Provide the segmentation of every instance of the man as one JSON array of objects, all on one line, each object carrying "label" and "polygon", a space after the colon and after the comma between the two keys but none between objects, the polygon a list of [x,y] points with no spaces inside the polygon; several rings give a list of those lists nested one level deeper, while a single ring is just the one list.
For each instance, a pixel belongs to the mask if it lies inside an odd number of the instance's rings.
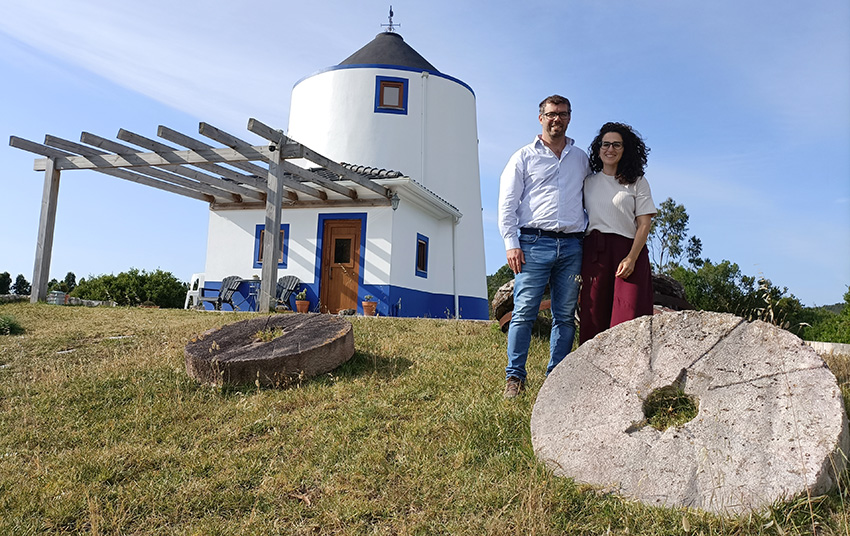
[{"label": "man", "polygon": [[546,375],[571,351],[575,333],[575,308],[580,286],[583,235],[587,225],[582,196],[583,179],[590,173],[588,156],[565,134],[572,114],[569,99],[553,94],[539,105],[539,121],[543,130],[532,143],[522,148],[511,157],[501,176],[498,217],[500,231],[505,243],[508,265],[515,274],[514,307],[508,334],[505,398],[514,398],[524,389],[526,377],[525,368],[532,330],[546,286],[550,287],[553,321],[550,339],[550,358]]}]

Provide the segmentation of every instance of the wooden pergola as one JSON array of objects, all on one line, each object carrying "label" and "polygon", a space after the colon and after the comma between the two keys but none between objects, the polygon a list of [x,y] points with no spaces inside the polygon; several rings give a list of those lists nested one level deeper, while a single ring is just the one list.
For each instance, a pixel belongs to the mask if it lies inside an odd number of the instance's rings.
[{"label": "wooden pergola", "polygon": [[[157,129],[160,138],[183,147],[182,149],[121,129],[116,137],[128,145],[83,132],[79,143],[47,135],[43,145],[12,135],[10,146],[46,157],[35,160],[34,170],[45,172],[44,185],[31,295],[31,302],[46,301],[61,170],[87,169],[206,202],[216,209],[265,208],[265,229],[279,229],[282,207],[327,206],[390,206],[392,192],[374,179],[401,177],[400,173],[360,167],[336,162],[285,136],[281,130],[271,128],[255,119],[249,119],[247,129],[269,142],[256,146],[203,122],[198,126],[200,134],[223,145],[218,147],[162,126]],[[275,232],[266,232],[264,236],[260,292],[258,307],[261,311],[274,310],[280,245]],[[292,163],[293,159],[304,159],[316,166],[310,169]]]}]

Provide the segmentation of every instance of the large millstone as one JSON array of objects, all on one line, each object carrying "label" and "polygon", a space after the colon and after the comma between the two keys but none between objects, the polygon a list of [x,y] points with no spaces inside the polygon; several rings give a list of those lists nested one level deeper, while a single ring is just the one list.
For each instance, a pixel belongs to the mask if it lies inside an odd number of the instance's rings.
[{"label": "large millstone", "polygon": [[[536,453],[557,475],[600,486],[653,505],[694,507],[718,513],[739,513],[756,510],[804,492],[827,493],[844,467],[848,448],[848,427],[842,397],[835,378],[815,351],[788,332],[760,321],[750,323],[732,315],[706,312],[686,311],[643,317],[605,331],[573,352],[550,374],[540,389],[531,417],[532,444]],[[697,400],[699,413],[690,422],[661,431],[647,425],[643,405],[650,393],[672,384]]]},{"label": "large millstone", "polygon": [[204,333],[192,339],[185,347],[186,368],[189,376],[203,383],[214,385],[238,385],[258,383],[265,386],[287,385],[293,378],[311,377],[331,371],[352,357],[355,351],[352,325],[345,320],[332,315],[308,314],[285,314],[260,317],[231,324]]}]

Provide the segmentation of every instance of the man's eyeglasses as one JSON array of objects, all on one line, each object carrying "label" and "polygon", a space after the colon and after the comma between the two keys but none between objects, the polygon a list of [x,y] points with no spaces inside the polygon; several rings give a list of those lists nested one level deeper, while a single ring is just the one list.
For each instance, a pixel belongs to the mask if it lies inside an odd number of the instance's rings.
[{"label": "man's eyeglasses", "polygon": [[547,112],[542,114],[546,119],[552,120],[557,117],[563,120],[569,119],[571,112]]},{"label": "man's eyeglasses", "polygon": [[601,148],[604,149],[613,148],[616,150],[622,149],[623,147],[623,143],[621,142],[615,142],[603,141],[601,144]]}]

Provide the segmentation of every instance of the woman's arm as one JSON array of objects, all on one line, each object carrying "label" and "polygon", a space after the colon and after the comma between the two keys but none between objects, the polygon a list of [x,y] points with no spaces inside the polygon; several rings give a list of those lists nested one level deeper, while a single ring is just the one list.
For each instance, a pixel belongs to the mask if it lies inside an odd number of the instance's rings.
[{"label": "woman's arm", "polygon": [[636,223],[637,227],[636,232],[630,252],[620,263],[614,276],[626,279],[633,273],[635,264],[639,254],[645,245],[647,240],[651,225],[652,214],[641,215],[636,217]]}]

